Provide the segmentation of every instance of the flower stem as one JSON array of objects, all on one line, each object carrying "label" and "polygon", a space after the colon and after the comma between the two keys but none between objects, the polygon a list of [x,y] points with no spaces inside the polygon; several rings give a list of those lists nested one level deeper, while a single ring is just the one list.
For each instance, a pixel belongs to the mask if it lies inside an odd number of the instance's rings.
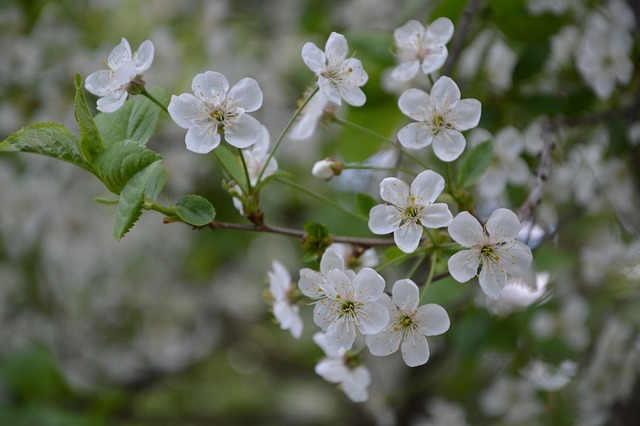
[{"label": "flower stem", "polygon": [[431,283],[434,277],[437,261],[437,251],[434,251],[431,256],[430,263],[430,268],[428,277],[423,289],[420,298],[421,303],[426,293],[427,289]]},{"label": "flower stem", "polygon": [[400,151],[404,154],[412,159],[418,164],[425,169],[429,168],[425,163],[413,154],[399,144],[389,139],[382,135],[367,128],[343,119],[334,115],[333,121],[345,127],[353,129],[367,134],[382,141],[391,145]]},{"label": "flower stem", "polygon": [[166,207],[153,201],[153,200],[145,198],[144,208],[148,210],[153,210],[163,214],[168,217],[172,217],[176,216],[176,211],[172,208]]},{"label": "flower stem", "polygon": [[411,279],[416,272],[420,265],[423,263],[425,258],[427,257],[428,253],[426,250],[416,261],[409,270],[406,275],[407,278]]},{"label": "flower stem", "polygon": [[368,217],[350,210],[341,205],[335,201],[331,199],[317,193],[307,188],[292,181],[282,178],[277,178],[276,180],[289,186],[297,190],[313,197],[323,202],[333,206],[342,211],[352,216],[353,217],[365,222],[368,222]]},{"label": "flower stem", "polygon": [[252,188],[248,167],[245,158],[241,149],[237,148],[241,161],[244,170],[245,176],[247,183],[247,194],[245,195],[251,195],[252,193]]},{"label": "flower stem", "polygon": [[168,113],[168,110],[166,106],[165,106],[157,99],[152,95],[145,89],[143,89],[141,93],[141,94],[149,99],[157,105],[163,110],[167,113]]}]

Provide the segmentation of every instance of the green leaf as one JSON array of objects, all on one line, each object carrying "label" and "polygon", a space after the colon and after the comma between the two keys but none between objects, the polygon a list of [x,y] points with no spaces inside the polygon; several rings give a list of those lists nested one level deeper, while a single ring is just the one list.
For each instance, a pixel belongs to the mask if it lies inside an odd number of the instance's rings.
[{"label": "green leaf", "polygon": [[328,246],[333,242],[329,232],[329,229],[326,225],[310,221],[305,223],[304,228],[306,235],[302,240],[301,244],[304,252],[303,260],[308,261],[312,261],[320,258]]},{"label": "green leaf", "polygon": [[277,170],[277,171],[270,175],[265,177],[263,176],[262,180],[256,185],[255,190],[259,192],[266,184],[276,179],[281,178],[291,178],[291,173],[281,170]]},{"label": "green leaf", "polygon": [[99,197],[95,197],[93,198],[94,202],[101,204],[105,204],[112,205],[118,204],[120,199],[119,195],[110,194],[110,195],[103,196]]},{"label": "green leaf", "polygon": [[567,22],[566,17],[549,14],[544,14],[537,16],[533,16],[528,10],[526,4],[526,0],[490,0],[488,3],[491,18],[500,31],[501,31],[510,39],[526,42],[539,42],[557,33]]},{"label": "green leaf", "polygon": [[475,183],[486,171],[490,165],[493,157],[493,148],[492,141],[485,141],[474,148],[464,159],[458,174],[458,185],[463,188],[468,187]]},{"label": "green leaf", "polygon": [[374,198],[367,194],[363,193],[357,193],[356,196],[356,210],[363,215],[368,216],[370,211],[375,205],[380,204]]},{"label": "green leaf", "polygon": [[185,195],[176,203],[175,208],[176,214],[185,222],[194,226],[203,226],[209,224],[215,217],[216,212],[214,208],[208,200],[198,195]]},{"label": "green leaf", "polygon": [[161,159],[160,155],[148,149],[136,141],[131,140],[127,140],[121,143],[109,145],[94,161],[94,165],[97,175],[109,190],[118,195],[125,185],[135,174],[144,169],[149,165]]},{"label": "green leaf", "polygon": [[533,76],[540,71],[541,71],[551,51],[549,39],[546,39],[541,41],[530,43],[527,45],[521,53],[515,66],[513,73],[513,85],[516,85]]},{"label": "green leaf", "polygon": [[115,222],[113,230],[113,235],[118,241],[130,230],[140,217],[144,201],[145,192],[149,181],[155,170],[159,165],[161,161],[156,161],[133,175],[125,184],[120,194],[118,208]]},{"label": "green leaf", "polygon": [[160,192],[164,186],[167,178],[167,174],[166,170],[162,167],[157,167],[151,177],[147,187],[145,195],[147,199],[155,200]]},{"label": "green leaf", "polygon": [[96,125],[87,105],[82,84],[82,77],[78,74],[76,74],[75,82],[76,92],[74,103],[75,110],[74,114],[79,126],[80,134],[80,149],[86,160],[91,163],[95,157],[99,155],[104,149],[102,141]]},{"label": "green leaf", "polygon": [[37,123],[26,127],[13,134],[0,144],[0,152],[15,152],[32,153],[50,157],[65,161],[80,167],[92,173],[95,173],[92,166],[85,160],[78,147],[78,138],[62,125],[55,123]]},{"label": "green leaf", "polygon": [[232,180],[236,182],[240,187],[245,195],[249,193],[245,172],[238,155],[232,153],[229,149],[224,146],[219,146],[212,151],[213,154],[222,165],[225,170]]},{"label": "green leaf", "polygon": [[[106,146],[126,140],[134,140],[139,142],[143,145],[147,143],[155,130],[159,115],[161,111],[160,107],[145,96],[138,96],[134,98],[127,100],[121,108],[112,113],[100,113],[96,115],[95,120],[97,126]],[[148,92],[162,103],[166,105],[166,94],[162,88],[153,88]]]}]

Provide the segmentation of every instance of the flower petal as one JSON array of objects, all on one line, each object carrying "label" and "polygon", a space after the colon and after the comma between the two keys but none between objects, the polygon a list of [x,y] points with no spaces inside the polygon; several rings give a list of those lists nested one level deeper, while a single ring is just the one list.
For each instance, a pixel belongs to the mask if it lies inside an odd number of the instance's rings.
[{"label": "flower petal", "polygon": [[272,270],[267,273],[269,281],[269,290],[276,300],[283,300],[286,296],[287,291],[291,288],[291,278],[287,269],[278,261],[272,261]]},{"label": "flower petal", "polygon": [[383,294],[385,286],[385,281],[376,271],[370,268],[362,268],[357,274],[353,280],[352,284],[356,300],[366,302],[374,302]]},{"label": "flower petal", "polygon": [[454,26],[451,20],[445,17],[440,17],[427,26],[427,31],[428,35],[432,36],[437,38],[438,43],[447,44],[450,40],[453,34],[454,30]]},{"label": "flower petal", "polygon": [[435,304],[428,304],[419,307],[416,314],[415,319],[418,325],[418,328],[422,334],[429,336],[444,334],[450,327],[450,320],[446,311],[442,306]]},{"label": "flower petal", "polygon": [[353,106],[362,106],[366,101],[366,96],[360,88],[356,86],[345,86],[341,85],[338,88],[341,98],[345,100],[349,104]]},{"label": "flower petal", "polygon": [[108,58],[107,63],[110,68],[115,71],[120,67],[123,63],[132,59],[132,52],[129,43],[126,38],[122,37],[120,45],[119,43],[111,52]]},{"label": "flower petal", "polygon": [[341,34],[332,31],[326,43],[325,47],[325,51],[327,58],[330,62],[333,61],[337,61],[341,62],[345,60],[347,56],[349,50],[347,42],[345,37]]},{"label": "flower petal", "polygon": [[298,287],[303,294],[308,297],[315,299],[322,297],[324,295],[323,286],[325,282],[325,277],[321,274],[309,268],[304,268],[300,270],[300,278],[298,281]]},{"label": "flower petal", "polygon": [[428,124],[424,122],[415,122],[407,125],[400,129],[397,136],[402,146],[413,149],[419,149],[427,146],[431,144],[434,138],[432,127]]},{"label": "flower petal", "polygon": [[436,109],[443,112],[455,108],[455,107],[461,96],[460,91],[456,83],[450,78],[446,76],[442,76],[435,82],[431,91],[431,100]]},{"label": "flower petal", "polygon": [[320,269],[321,273],[326,275],[330,270],[336,269],[344,271],[345,269],[345,261],[343,257],[335,250],[331,249],[327,249],[323,255],[321,259],[320,265]]},{"label": "flower petal", "polygon": [[114,86],[114,72],[110,70],[100,70],[89,75],[85,80],[85,88],[91,93],[95,95],[100,97],[105,96],[113,92]]},{"label": "flower petal", "polygon": [[520,231],[521,227],[521,224],[517,216],[513,211],[501,207],[493,212],[487,221],[486,226],[487,233],[490,237],[492,242],[496,243],[504,241],[510,241],[515,239]]},{"label": "flower petal", "polygon": [[427,170],[420,173],[414,180],[411,185],[411,194],[415,197],[416,201],[419,205],[427,205],[435,201],[437,197],[441,194],[445,186],[445,181],[443,177],[437,173],[431,170]]},{"label": "flower petal", "polygon": [[205,73],[197,74],[192,81],[192,90],[195,96],[201,100],[217,106],[222,105],[226,99],[229,86],[227,79],[221,73],[210,71],[206,71]]},{"label": "flower petal", "polygon": [[348,370],[347,378],[342,381],[342,389],[347,397],[353,402],[365,402],[368,398],[368,392],[367,388],[371,381],[370,373],[365,367],[361,366]]},{"label": "flower petal", "polygon": [[408,81],[415,77],[420,69],[420,61],[416,59],[417,60],[407,61],[400,64],[392,70],[391,75],[392,78],[399,81]]},{"label": "flower petal", "polygon": [[324,71],[326,67],[326,61],[327,59],[325,53],[320,49],[313,43],[307,42],[302,49],[302,58],[304,63],[317,75]]},{"label": "flower petal", "polygon": [[371,231],[375,234],[382,235],[390,233],[399,227],[401,220],[398,210],[394,206],[386,205],[377,205],[372,208],[369,214],[370,215],[368,225]]},{"label": "flower petal", "polygon": [[381,331],[386,327],[389,321],[389,312],[383,304],[375,302],[365,302],[362,308],[365,313],[364,315],[359,316],[358,327],[361,333],[366,335],[379,333]]},{"label": "flower petal", "polygon": [[416,44],[418,39],[421,37],[425,30],[423,25],[419,21],[415,20],[409,20],[408,22],[394,30],[394,39],[396,44],[400,49],[404,46]]},{"label": "flower petal", "polygon": [[493,299],[497,299],[501,296],[502,291],[506,284],[507,280],[506,272],[500,264],[494,262],[484,261],[483,260],[482,269],[479,275],[479,283],[484,293],[489,297]]},{"label": "flower petal", "polygon": [[398,100],[398,105],[401,112],[416,121],[427,121],[429,117],[430,106],[432,105],[432,99],[429,94],[419,89],[411,88],[402,93]]},{"label": "flower petal", "polygon": [[140,46],[134,56],[134,62],[139,74],[140,74],[147,70],[151,65],[153,61],[154,57],[154,47],[153,43],[149,40],[145,40]]},{"label": "flower petal", "polygon": [[209,153],[219,145],[220,141],[220,136],[217,132],[215,127],[211,125],[206,126],[191,126],[187,132],[185,140],[187,149],[193,152],[203,154]]},{"label": "flower petal", "polygon": [[518,241],[516,241],[514,245],[508,249],[502,250],[496,250],[497,254],[500,258],[501,263],[505,269],[507,273],[517,275],[522,275],[530,268],[533,257],[531,250],[528,246]]},{"label": "flower petal", "polygon": [[410,194],[408,185],[403,181],[394,177],[389,177],[384,179],[380,184],[380,195],[383,200],[397,206],[403,206],[407,205]]},{"label": "flower petal", "polygon": [[402,336],[398,327],[397,329],[392,326],[387,326],[384,330],[376,334],[368,335],[365,336],[367,346],[372,354],[376,356],[387,356],[397,351],[400,345]]},{"label": "flower petal", "polygon": [[424,335],[418,333],[414,333],[410,336],[406,336],[402,342],[401,347],[402,358],[409,367],[414,367],[425,364],[428,360],[430,354],[427,340]]},{"label": "flower petal", "polygon": [[356,325],[350,324],[346,316],[335,320],[328,326],[325,335],[327,346],[337,349],[343,348],[349,350],[352,346],[355,340],[356,334]]},{"label": "flower petal", "polygon": [[245,148],[255,143],[262,136],[262,124],[256,119],[250,115],[244,114],[237,118],[227,126],[224,127],[224,136],[226,141],[231,145],[238,148]]},{"label": "flower petal", "polygon": [[263,100],[263,94],[256,80],[249,78],[243,78],[234,85],[229,91],[227,97],[227,108],[241,108],[248,112],[255,111],[261,107]]},{"label": "flower petal", "polygon": [[464,131],[476,127],[479,123],[481,115],[481,103],[475,99],[462,99],[456,104],[455,108],[448,113],[447,120],[457,131]]},{"label": "flower petal", "polygon": [[313,313],[313,318],[314,322],[321,330],[326,331],[329,326],[332,322],[333,316],[334,315],[333,308],[333,303],[329,299],[323,298],[325,299],[321,299],[315,303]]},{"label": "flower petal", "polygon": [[446,162],[451,162],[458,158],[462,153],[466,145],[466,141],[463,135],[459,131],[452,129],[442,129],[433,139],[433,150],[437,157]]},{"label": "flower petal", "polygon": [[451,275],[456,281],[463,283],[468,281],[476,275],[479,258],[478,252],[474,250],[464,250],[452,255],[448,262],[448,268]]},{"label": "flower petal", "polygon": [[331,383],[338,383],[342,382],[344,378],[348,371],[348,369],[343,363],[342,359],[322,359],[315,367],[315,372],[325,380]]},{"label": "flower petal", "polygon": [[453,219],[448,228],[448,232],[453,240],[465,247],[470,247],[483,242],[485,238],[483,229],[478,220],[468,212],[464,211],[460,213]]},{"label": "flower petal", "polygon": [[421,224],[428,228],[440,228],[449,226],[453,218],[453,216],[449,209],[448,205],[444,203],[437,203],[429,206],[423,210],[419,217]]},{"label": "flower petal", "polygon": [[351,281],[344,271],[337,269],[329,271],[326,275],[326,279],[323,285],[324,293],[331,299],[339,299],[343,300],[350,296],[353,292],[353,286]]},{"label": "flower petal", "polygon": [[415,251],[418,246],[423,233],[423,228],[412,221],[407,221],[394,231],[394,241],[400,250],[406,253],[411,253]]},{"label": "flower petal", "polygon": [[395,283],[392,289],[392,298],[393,302],[401,311],[405,311],[411,313],[415,311],[418,307],[420,297],[417,285],[411,279],[402,279]]},{"label": "flower petal", "polygon": [[97,109],[102,112],[113,112],[119,109],[124,103],[128,97],[128,93],[124,90],[120,90],[111,93],[97,100]]},{"label": "flower petal", "polygon": [[198,125],[198,123],[202,121],[202,117],[206,115],[202,101],[191,94],[184,93],[178,96],[172,95],[171,100],[168,106],[168,111],[173,121],[179,126],[185,129]]},{"label": "flower petal", "polygon": [[432,73],[442,67],[446,61],[448,54],[448,49],[443,45],[438,46],[434,46],[429,49],[429,53],[425,56],[421,64],[421,68],[424,73],[428,74]]}]

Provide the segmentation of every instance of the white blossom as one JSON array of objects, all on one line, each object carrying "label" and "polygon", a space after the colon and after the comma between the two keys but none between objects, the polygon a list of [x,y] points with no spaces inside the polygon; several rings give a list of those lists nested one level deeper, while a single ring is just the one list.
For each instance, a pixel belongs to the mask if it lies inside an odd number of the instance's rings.
[{"label": "white blossom", "polygon": [[344,169],[344,165],[339,161],[330,158],[326,158],[315,163],[312,169],[312,175],[318,179],[329,180],[333,177],[340,175],[343,169]]},{"label": "white blossom", "polygon": [[389,204],[375,206],[370,210],[369,227],[374,234],[381,234],[394,233],[394,240],[399,249],[406,253],[414,252],[418,246],[423,233],[423,226],[430,228],[438,228],[448,226],[453,217],[446,203],[434,203],[445,187],[444,178],[430,169],[419,174],[412,183],[410,188],[404,181],[393,177],[385,178],[380,185],[380,197]]},{"label": "white blossom", "polygon": [[468,249],[454,254],[448,261],[449,270],[453,278],[460,282],[466,282],[475,276],[479,276],[479,284],[486,295],[494,299],[498,299],[507,282],[507,274],[521,275],[528,270],[532,261],[532,254],[530,248],[515,239],[522,227],[515,213],[507,209],[502,208],[493,212],[484,228],[476,218],[466,211],[459,213],[451,222],[448,229],[452,239]]},{"label": "white blossom", "polygon": [[297,121],[292,125],[290,136],[292,139],[301,140],[311,137],[315,131],[318,123],[328,109],[329,111],[337,106],[337,105],[330,101],[326,95],[322,92],[318,91],[307,103],[300,113]]},{"label": "white blossom", "polygon": [[228,81],[222,74],[210,71],[194,76],[192,84],[193,94],[184,93],[178,96],[173,95],[168,108],[171,117],[178,126],[188,130],[185,138],[187,149],[194,152],[205,154],[211,151],[219,145],[221,137],[218,131],[222,130],[226,141],[231,145],[238,148],[246,148],[258,141],[262,134],[262,126],[259,121],[246,113],[258,110],[262,104],[263,95],[257,82],[250,78],[243,78],[230,89]]},{"label": "white blossom", "polygon": [[395,282],[392,291],[392,299],[385,295],[379,301],[384,304],[389,312],[389,323],[382,331],[374,335],[366,335],[367,345],[373,355],[384,356],[391,354],[400,349],[403,359],[408,366],[413,367],[424,364],[428,361],[430,353],[426,337],[444,333],[449,329],[450,321],[446,311],[440,305],[430,304],[419,306],[420,298],[419,290],[416,284],[408,278]]},{"label": "white blossom", "polygon": [[303,324],[299,311],[299,306],[291,301],[291,293],[296,289],[292,285],[290,274],[287,270],[281,263],[274,261],[272,265],[273,271],[268,271],[269,287],[269,291],[274,298],[273,313],[280,326],[284,330],[290,330],[293,337],[298,338],[302,335]]},{"label": "white blossom", "polygon": [[97,110],[104,112],[114,112],[122,106],[127,98],[130,86],[137,78],[140,85],[144,84],[140,78],[141,74],[151,66],[154,56],[154,46],[150,40],[143,41],[137,52],[132,52],[128,41],[123,37],[121,43],[113,49],[108,58],[107,63],[109,70],[100,70],[89,75],[85,81],[85,88],[93,94],[100,97],[97,102]]},{"label": "white blossom", "polygon": [[479,123],[481,112],[481,103],[475,99],[461,99],[461,95],[458,87],[454,81],[448,77],[444,76],[438,79],[433,86],[430,94],[418,89],[409,89],[400,96],[398,103],[400,110],[415,121],[402,128],[398,133],[398,139],[404,147],[418,149],[433,144],[434,153],[442,160],[448,162],[458,158],[464,150],[466,141],[461,132],[476,127]]}]

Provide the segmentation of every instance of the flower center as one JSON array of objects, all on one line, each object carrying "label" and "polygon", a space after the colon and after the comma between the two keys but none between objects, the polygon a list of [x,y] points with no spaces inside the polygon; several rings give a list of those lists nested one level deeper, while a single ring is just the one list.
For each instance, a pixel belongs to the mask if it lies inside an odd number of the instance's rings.
[{"label": "flower center", "polygon": [[494,253],[494,246],[489,244],[485,244],[481,247],[480,252],[480,254],[485,257],[488,257],[496,261],[500,260],[499,256]]},{"label": "flower center", "polygon": [[224,122],[225,118],[225,111],[221,108],[217,107],[210,112],[209,115],[211,118],[220,123]]},{"label": "flower center", "polygon": [[409,315],[405,314],[400,318],[399,322],[400,326],[404,329],[412,328],[413,327],[415,323],[413,317]]},{"label": "flower center", "polygon": [[343,302],[340,308],[340,316],[354,316],[354,315],[356,311],[356,306],[354,302],[352,301],[347,301]]}]

